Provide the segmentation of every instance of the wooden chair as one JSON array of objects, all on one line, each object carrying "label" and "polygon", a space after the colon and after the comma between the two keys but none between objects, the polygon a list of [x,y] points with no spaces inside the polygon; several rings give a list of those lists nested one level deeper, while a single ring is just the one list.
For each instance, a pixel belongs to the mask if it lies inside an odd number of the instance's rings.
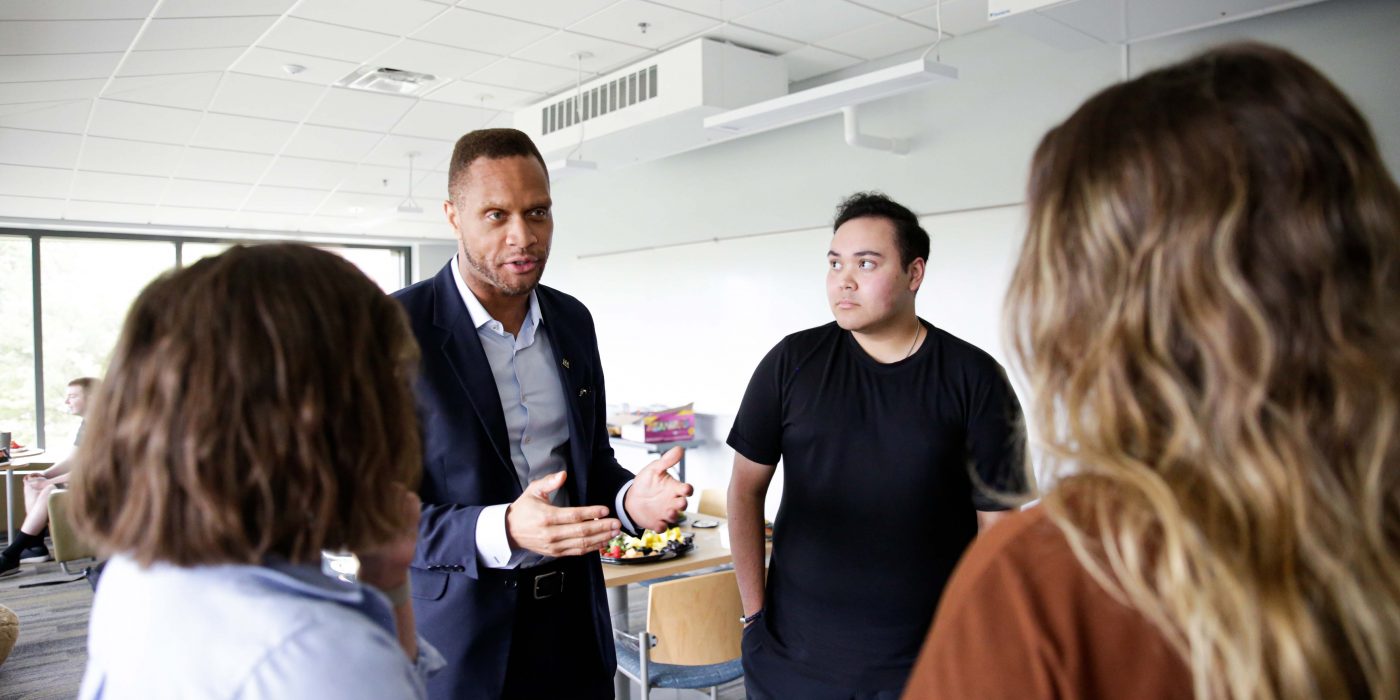
[{"label": "wooden chair", "polygon": [[71,495],[65,490],[54,490],[49,497],[49,527],[53,542],[53,556],[66,574],[77,573],[69,569],[69,562],[91,559],[96,559],[97,554],[96,549],[77,536],[72,527],[69,512]]},{"label": "wooden chair", "polygon": [[727,491],[723,489],[705,489],[701,491],[698,513],[727,518]]},{"label": "wooden chair", "polygon": [[742,605],[734,571],[724,571],[655,584],[650,587],[646,629],[635,636],[616,629],[618,669],[641,686],[641,698],[647,699],[651,688],[710,689],[710,697],[715,699],[718,686],[741,677]]}]

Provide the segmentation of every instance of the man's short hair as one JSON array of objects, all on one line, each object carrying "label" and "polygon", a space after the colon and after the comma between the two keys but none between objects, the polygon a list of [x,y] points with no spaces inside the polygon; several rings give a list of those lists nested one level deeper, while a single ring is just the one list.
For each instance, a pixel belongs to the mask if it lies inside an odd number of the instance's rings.
[{"label": "man's short hair", "polygon": [[852,219],[870,217],[887,219],[894,227],[902,266],[907,268],[915,259],[927,260],[930,248],[929,234],[920,225],[917,216],[911,211],[879,191],[853,193],[838,206],[833,231]]},{"label": "man's short hair", "polygon": [[492,128],[471,131],[459,138],[455,145],[449,168],[448,189],[448,199],[453,200],[470,165],[480,158],[494,159],[513,157],[533,157],[538,161],[548,178],[548,169],[540,152],[528,135],[516,129],[510,128]]},{"label": "man's short hair", "polygon": [[73,387],[75,386],[81,388],[86,395],[91,392],[100,382],[99,378],[91,377],[79,377],[70,381],[66,386]]}]

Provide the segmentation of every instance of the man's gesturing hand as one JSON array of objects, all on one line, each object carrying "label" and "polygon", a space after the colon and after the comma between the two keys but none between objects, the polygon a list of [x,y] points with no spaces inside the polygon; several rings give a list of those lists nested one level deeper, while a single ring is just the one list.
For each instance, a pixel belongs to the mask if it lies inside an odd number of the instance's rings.
[{"label": "man's gesturing hand", "polygon": [[604,506],[558,507],[550,504],[549,495],[563,486],[567,473],[559,472],[530,483],[521,496],[507,508],[506,527],[508,539],[513,548],[521,548],[543,555],[556,557],[581,555],[596,550],[620,532],[620,522],[615,518],[607,518],[610,509]]},{"label": "man's gesturing hand", "polygon": [[684,448],[674,447],[640,471],[626,495],[624,506],[628,515],[636,526],[660,532],[666,529],[679,518],[679,513],[685,509],[688,497],[694,492],[691,486],[672,477],[666,470],[678,463],[684,453]]}]

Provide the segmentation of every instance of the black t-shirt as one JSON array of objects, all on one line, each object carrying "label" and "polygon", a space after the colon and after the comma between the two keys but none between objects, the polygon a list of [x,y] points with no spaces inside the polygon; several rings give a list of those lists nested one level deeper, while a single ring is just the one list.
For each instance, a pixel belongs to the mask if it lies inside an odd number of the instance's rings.
[{"label": "black t-shirt", "polygon": [[947,579],[977,531],[976,511],[1005,509],[990,493],[1024,491],[1023,437],[1019,405],[1001,367],[987,353],[921,320],[929,333],[915,355],[887,365],[875,361],[835,322],[788,336],[764,357],[751,379],[727,443],[746,458],[770,466],[784,460],[784,491],[776,522],[767,587],[765,620],[776,651],[819,677],[855,687],[886,688],[901,686],[914,662]]}]

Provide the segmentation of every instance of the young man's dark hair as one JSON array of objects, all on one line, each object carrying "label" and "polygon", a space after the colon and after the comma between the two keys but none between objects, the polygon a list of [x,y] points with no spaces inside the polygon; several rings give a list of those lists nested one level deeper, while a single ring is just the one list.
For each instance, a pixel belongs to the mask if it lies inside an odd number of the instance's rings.
[{"label": "young man's dark hair", "polygon": [[548,168],[541,154],[531,139],[523,132],[510,128],[493,128],[471,131],[459,138],[455,145],[449,167],[449,199],[454,198],[460,186],[459,179],[464,176],[471,163],[481,158],[496,159],[514,157],[533,157],[538,161],[548,177]]},{"label": "young man's dark hair", "polygon": [[895,226],[897,244],[901,259],[901,265],[906,268],[916,259],[928,259],[930,245],[929,235],[920,225],[917,216],[911,211],[879,191],[853,193],[838,206],[833,231],[849,220],[866,217],[885,218]]}]

